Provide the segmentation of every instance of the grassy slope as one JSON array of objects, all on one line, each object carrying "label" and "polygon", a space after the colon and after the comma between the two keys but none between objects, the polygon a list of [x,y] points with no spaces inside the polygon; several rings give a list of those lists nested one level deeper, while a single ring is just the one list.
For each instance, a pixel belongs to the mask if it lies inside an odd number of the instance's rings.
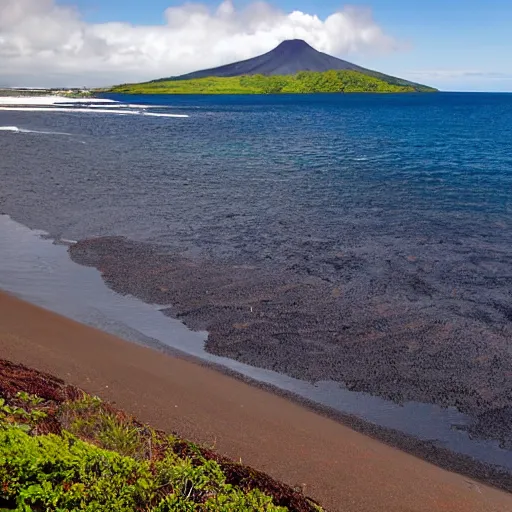
[{"label": "grassy slope", "polygon": [[397,82],[392,83],[376,76],[370,76],[354,71],[328,71],[323,73],[311,72],[301,72],[295,75],[271,76],[258,75],[230,77],[226,78],[215,77],[187,80],[178,80],[158,81],[136,84],[127,84],[114,87],[108,92],[132,94],[263,94],[308,93],[351,93],[362,92],[385,93],[420,92],[434,92],[435,89],[419,85],[402,85]]},{"label": "grassy slope", "polygon": [[0,359],[0,511],[69,510],[126,512],[131,511],[169,512],[173,511],[198,512],[314,512],[322,509],[299,492],[257,471],[220,456],[211,451],[144,425],[99,399],[48,375]]}]

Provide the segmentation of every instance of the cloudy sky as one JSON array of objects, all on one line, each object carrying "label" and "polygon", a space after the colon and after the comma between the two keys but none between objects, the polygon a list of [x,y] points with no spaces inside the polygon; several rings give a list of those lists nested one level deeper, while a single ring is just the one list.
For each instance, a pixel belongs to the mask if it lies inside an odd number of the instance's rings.
[{"label": "cloudy sky", "polygon": [[284,39],[302,38],[320,50],[374,69],[449,90],[512,91],[512,0],[431,0],[424,2],[409,0],[355,0],[347,4],[332,0],[272,0],[268,2],[245,0],[204,0],[197,2],[172,0],[0,0],[0,86],[98,86],[170,76],[255,56],[271,49]]}]

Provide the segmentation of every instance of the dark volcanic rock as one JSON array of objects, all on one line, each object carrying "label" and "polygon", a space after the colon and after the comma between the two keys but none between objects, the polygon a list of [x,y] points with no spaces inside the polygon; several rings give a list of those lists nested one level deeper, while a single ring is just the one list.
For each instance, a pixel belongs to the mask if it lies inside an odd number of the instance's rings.
[{"label": "dark volcanic rock", "polygon": [[447,300],[437,288],[429,283],[423,274],[389,270],[384,293],[377,280],[368,292],[357,286],[353,291],[347,284],[353,271],[363,265],[363,260],[341,253],[332,261],[339,267],[336,281],[288,270],[230,265],[203,260],[193,261],[177,255],[166,254],[154,246],[114,237],[86,240],[70,247],[70,254],[76,262],[100,269],[106,281],[116,292],[133,295],[147,302],[170,306],[165,313],[181,319],[189,328],[208,331],[207,350],[215,354],[310,381],[329,380],[343,382],[352,390],[370,392],[398,402],[411,400],[455,407],[476,419],[472,434],[493,437],[509,447],[512,439],[510,412],[512,405],[512,356],[510,352],[510,323],[504,318],[487,324],[483,316],[492,315],[492,308],[477,314],[470,308],[463,316],[437,306]]}]

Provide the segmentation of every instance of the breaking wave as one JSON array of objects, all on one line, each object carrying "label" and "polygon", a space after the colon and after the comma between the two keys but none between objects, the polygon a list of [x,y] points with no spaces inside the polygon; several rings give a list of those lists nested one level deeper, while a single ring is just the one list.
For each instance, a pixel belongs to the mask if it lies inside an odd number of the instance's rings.
[{"label": "breaking wave", "polygon": [[32,130],[16,127],[18,126],[0,126],[0,131],[3,131],[15,133],[31,133],[49,135],[55,135],[70,136],[73,134],[62,132],[46,131]]},{"label": "breaking wave", "polygon": [[144,111],[123,109],[99,108],[92,109],[90,108],[79,108],[57,107],[0,107],[0,111],[38,112],[55,112],[78,113],[85,113],[96,114],[100,113],[104,114],[125,115],[134,115],[160,117],[181,118],[188,118],[189,116],[185,114],[165,114],[151,113]]}]

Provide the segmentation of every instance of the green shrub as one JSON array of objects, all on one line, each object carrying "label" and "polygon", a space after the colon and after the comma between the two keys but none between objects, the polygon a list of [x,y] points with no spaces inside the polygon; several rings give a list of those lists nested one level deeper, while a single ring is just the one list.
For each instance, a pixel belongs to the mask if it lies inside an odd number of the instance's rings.
[{"label": "green shrub", "polygon": [[0,482],[2,486],[2,498],[9,500],[14,500],[19,511],[40,510],[134,510],[151,498],[151,474],[148,462],[140,464],[133,459],[90,445],[65,432],[62,436],[48,435],[32,437],[15,425],[5,425],[0,430]]},{"label": "green shrub", "polygon": [[283,512],[287,509],[273,505],[271,498],[255,490],[247,493],[226,483],[225,477],[219,465],[213,461],[197,461],[179,457],[170,450],[160,461],[137,460],[83,441],[69,433],[32,436],[18,425],[0,420],[0,501],[9,504],[9,508],[22,512],[35,510],[46,511],[66,511],[71,510],[117,512],[140,510],[149,511],[226,511]]},{"label": "green shrub", "polygon": [[34,409],[30,408],[41,404],[43,400],[37,397],[28,394],[28,393],[21,392],[17,394],[17,400],[27,408],[8,405],[4,399],[0,397],[0,422],[11,423],[17,423],[22,430],[29,431],[36,425],[38,421],[46,417],[46,413],[39,409]]},{"label": "green shrub", "polygon": [[7,400],[0,397],[0,511],[5,510],[49,512],[86,511],[126,512],[131,511],[160,512],[173,511],[187,512],[286,512],[288,508],[276,506],[274,499],[288,504],[295,511],[295,503],[300,503],[299,509],[322,511],[305,497],[295,496],[292,489],[283,492],[283,486],[275,485],[268,476],[219,458],[209,451],[140,423],[108,404],[77,390],[81,398],[73,401],[43,400],[36,396],[21,392]]},{"label": "green shrub", "polygon": [[126,84],[112,88],[109,92],[133,94],[252,94],[307,93],[347,93],[362,92],[385,93],[412,92],[432,92],[436,89],[416,84],[411,84],[395,78],[371,72],[365,73],[347,70],[331,70],[324,72],[313,72],[305,71],[292,75],[267,76],[262,74],[230,77],[210,77],[197,79],[156,81],[138,84]]},{"label": "green shrub", "polygon": [[98,435],[98,439],[105,448],[115,451],[123,455],[134,457],[138,455],[142,448],[138,428],[129,424],[118,420],[115,416],[109,414],[102,417],[101,425]]}]

